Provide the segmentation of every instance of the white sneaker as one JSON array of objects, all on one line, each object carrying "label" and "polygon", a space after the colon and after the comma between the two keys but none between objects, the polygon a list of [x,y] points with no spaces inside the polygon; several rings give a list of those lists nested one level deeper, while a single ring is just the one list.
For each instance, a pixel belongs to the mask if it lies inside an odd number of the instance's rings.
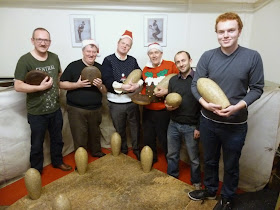
[{"label": "white sneaker", "polygon": [[201,190],[202,188],[202,187],[201,183],[194,183],[193,186],[195,189],[196,190]]}]

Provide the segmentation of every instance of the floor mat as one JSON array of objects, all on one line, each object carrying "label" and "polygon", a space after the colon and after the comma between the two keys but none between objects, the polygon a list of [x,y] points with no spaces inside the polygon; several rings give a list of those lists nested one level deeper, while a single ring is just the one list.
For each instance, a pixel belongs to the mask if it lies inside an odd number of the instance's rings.
[{"label": "floor mat", "polygon": [[80,175],[75,171],[43,187],[41,197],[36,200],[31,200],[27,195],[9,207],[8,209],[51,209],[54,198],[60,194],[66,195],[70,201],[73,209],[122,209],[140,210],[147,209],[184,209],[190,201],[185,191],[191,191],[193,187],[160,171],[153,168],[149,173],[143,173],[140,162],[126,155],[121,154],[115,158],[111,153],[107,155],[89,164],[86,174]]},{"label": "floor mat", "polygon": [[266,189],[256,192],[249,192],[237,195],[234,200],[234,209],[239,210],[274,210],[276,205],[279,193],[278,191],[267,189]]}]

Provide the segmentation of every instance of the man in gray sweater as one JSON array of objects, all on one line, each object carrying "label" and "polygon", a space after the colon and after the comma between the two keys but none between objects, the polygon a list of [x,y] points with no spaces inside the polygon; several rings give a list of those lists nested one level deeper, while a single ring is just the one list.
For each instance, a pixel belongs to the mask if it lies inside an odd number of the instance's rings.
[{"label": "man in gray sweater", "polygon": [[[232,209],[232,201],[238,186],[239,176],[239,161],[247,132],[248,106],[258,99],[263,94],[264,79],[262,59],[258,52],[242,47],[238,45],[238,39],[241,33],[243,25],[239,16],[234,13],[226,13],[219,16],[216,20],[216,24],[215,29],[220,47],[205,52],[201,57],[197,65],[196,72],[192,84],[192,91],[195,97],[202,106],[202,114],[200,124],[200,138],[203,146],[204,154],[204,181],[205,189],[189,192],[189,197],[193,200],[215,199],[218,188],[219,180],[219,162],[221,151],[223,151],[224,171],[223,184],[221,192],[221,200],[218,201],[214,209]],[[207,102],[199,93],[197,87],[197,80],[202,77],[206,77],[215,81],[225,93],[229,100],[231,105],[223,109],[220,105]]]}]

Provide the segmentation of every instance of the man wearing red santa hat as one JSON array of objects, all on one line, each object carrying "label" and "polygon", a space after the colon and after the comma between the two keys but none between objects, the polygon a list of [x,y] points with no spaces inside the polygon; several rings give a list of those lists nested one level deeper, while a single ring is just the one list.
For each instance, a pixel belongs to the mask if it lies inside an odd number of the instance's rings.
[{"label": "man wearing red santa hat", "polygon": [[151,43],[148,47],[147,53],[149,57],[149,60],[146,65],[142,73],[142,77],[145,82],[142,91],[142,95],[149,95],[151,103],[149,105],[145,105],[143,109],[142,125],[143,127],[143,140],[144,145],[150,146],[153,151],[153,163],[157,162],[157,154],[156,137],[159,141],[166,156],[167,153],[167,131],[170,118],[170,114],[166,109],[164,102],[164,98],[168,93],[168,89],[162,88],[158,88],[158,92],[154,94],[154,89],[160,81],[168,75],[173,73],[178,74],[178,70],[174,62],[165,60],[162,59],[163,50],[161,46],[157,43]]},{"label": "man wearing red santa hat", "polygon": [[137,83],[130,82],[127,84],[122,83],[125,79],[132,71],[136,69],[140,69],[136,59],[128,54],[128,53],[132,46],[133,41],[132,32],[127,30],[126,30],[119,40],[117,46],[116,52],[106,57],[105,58],[102,65],[102,73],[103,81],[108,91],[107,94],[108,104],[114,127],[121,137],[122,142],[121,147],[121,152],[127,155],[128,151],[126,129],[126,122],[128,122],[130,127],[131,139],[133,151],[139,161],[140,158],[139,146],[140,130],[140,117],[139,106],[131,101],[130,96],[135,93],[137,89],[141,88],[143,81],[141,80]]}]

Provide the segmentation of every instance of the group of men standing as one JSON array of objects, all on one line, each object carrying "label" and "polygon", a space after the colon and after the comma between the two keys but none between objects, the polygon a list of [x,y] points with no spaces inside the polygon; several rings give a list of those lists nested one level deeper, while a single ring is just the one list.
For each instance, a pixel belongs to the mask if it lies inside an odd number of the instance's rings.
[{"label": "group of men standing", "polygon": [[[162,60],[163,48],[157,43],[149,44],[147,54],[150,59],[142,71],[142,79],[135,83],[131,81],[121,83],[134,69],[140,69],[136,59],[128,54],[133,44],[133,39],[131,31],[126,31],[119,39],[116,52],[106,57],[101,65],[95,61],[97,55],[99,51],[99,45],[93,40],[83,40],[82,45],[82,59],[70,63],[62,74],[58,56],[48,51],[51,41],[49,32],[43,28],[35,29],[31,39],[34,49],[20,58],[15,71],[15,90],[27,93],[27,102],[28,120],[31,130],[31,150],[30,157],[31,167],[35,168],[42,172],[43,166],[43,144],[45,132],[49,130],[51,142],[51,155],[52,165],[63,170],[73,169],[63,162],[61,153],[63,145],[61,130],[63,122],[59,104],[59,87],[67,91],[67,108],[70,126],[75,149],[81,146],[87,148],[93,157],[101,157],[105,155],[101,150],[100,141],[100,133],[102,94],[107,94],[108,104],[114,127],[122,138],[121,151],[126,154],[128,153],[126,129],[128,121],[131,135],[132,149],[137,158],[140,159],[139,141],[140,137],[140,117],[139,106],[131,101],[130,96],[139,92],[144,95],[148,95],[151,103],[143,107],[142,127],[143,133],[143,144],[151,147],[154,157],[153,162],[157,162],[157,138],[166,156],[168,164],[167,174],[178,178],[181,141],[185,144],[190,158],[191,168],[191,180],[196,190],[188,193],[189,197],[194,200],[215,199],[219,183],[218,171],[221,148],[223,152],[224,170],[224,180],[221,195],[222,199],[216,203],[215,209],[231,209],[234,195],[238,185],[239,173],[239,160],[247,131],[247,107],[260,97],[263,91],[264,81],[262,60],[259,54],[255,51],[239,46],[238,41],[243,26],[240,17],[234,13],[224,13],[217,18],[215,28],[220,47],[207,51],[201,56],[195,71],[191,68],[191,55],[185,51],[179,51],[174,58],[174,62]],[[207,102],[202,98],[197,89],[197,80],[202,77],[207,77],[215,81],[223,90],[232,105],[224,109],[220,105]],[[50,79],[46,78],[37,86],[24,83],[26,73],[33,69],[47,69]],[[81,71],[88,66],[94,66],[101,70],[102,78],[94,80],[92,84],[87,80],[81,80]],[[182,104],[178,107],[173,107],[165,104],[165,96],[172,92],[179,93],[182,97]],[[199,157],[198,138],[202,143],[204,154],[204,189],[202,189]],[[156,94],[152,91],[164,77],[173,73],[178,74],[170,79],[168,89],[161,87]]]}]

